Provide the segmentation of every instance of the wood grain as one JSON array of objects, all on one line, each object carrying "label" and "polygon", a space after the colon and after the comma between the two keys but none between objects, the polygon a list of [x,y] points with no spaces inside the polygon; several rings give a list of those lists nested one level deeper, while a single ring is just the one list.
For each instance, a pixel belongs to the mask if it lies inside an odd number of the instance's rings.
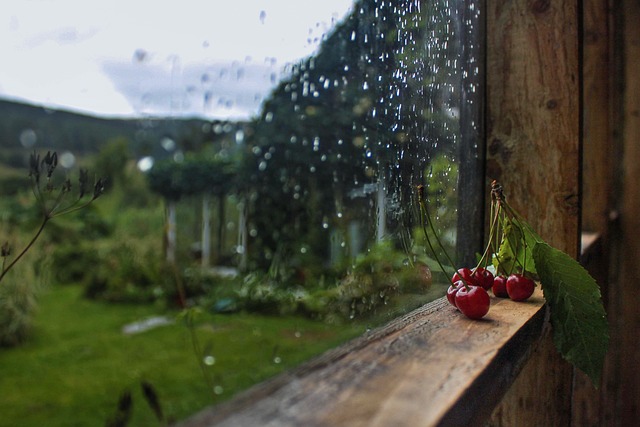
[{"label": "wood grain", "polygon": [[519,303],[504,299],[493,299],[490,314],[482,321],[469,321],[442,299],[417,310],[381,329],[274,379],[251,389],[230,403],[208,409],[181,425],[185,427],[222,426],[431,426],[435,425],[470,426],[482,424],[530,355],[532,345],[540,336],[544,322],[543,298],[539,290],[528,302]]},{"label": "wood grain", "polygon": [[[487,177],[500,180],[511,203],[550,244],[577,258],[579,242],[580,182],[580,92],[578,13],[577,1],[510,0],[487,2],[487,109],[488,150]],[[570,425],[572,369],[556,352],[549,334],[545,334],[538,348],[494,412],[489,424],[493,426],[565,426]]]},{"label": "wood grain", "polygon": [[640,413],[640,372],[634,364],[638,359],[638,332],[640,325],[640,294],[637,289],[640,277],[640,188],[640,60],[640,4],[637,0],[624,0],[624,7],[624,119],[623,138],[624,149],[623,166],[623,195],[621,217],[620,274],[616,289],[617,309],[617,332],[614,343],[619,345],[619,360],[614,362],[619,370],[618,378],[620,382],[617,398],[616,417],[620,425],[628,425],[637,424]]},{"label": "wood grain", "polygon": [[500,180],[511,204],[527,217],[539,234],[552,245],[574,256],[578,256],[579,188],[579,147],[580,129],[577,6],[575,1],[560,2],[516,0],[487,2],[487,82],[488,178]]},{"label": "wood grain", "polygon": [[582,219],[582,230],[596,232],[606,237],[609,221],[609,215],[613,208],[611,185],[613,177],[613,164],[615,157],[612,153],[614,129],[612,100],[611,93],[615,72],[612,49],[613,38],[612,31],[612,19],[609,6],[609,0],[584,0],[583,5],[583,63],[582,67],[583,107],[583,157],[582,170],[583,174]]}]

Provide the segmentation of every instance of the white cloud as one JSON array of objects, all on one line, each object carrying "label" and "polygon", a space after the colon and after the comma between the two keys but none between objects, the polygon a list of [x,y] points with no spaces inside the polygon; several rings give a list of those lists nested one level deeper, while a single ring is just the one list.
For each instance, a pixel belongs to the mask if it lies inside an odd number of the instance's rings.
[{"label": "white cloud", "polygon": [[[318,46],[324,33],[349,10],[353,0],[239,0],[231,2],[224,0],[185,0],[170,2],[139,0],[84,1],[68,0],[11,0],[3,3],[3,16],[0,20],[0,54],[4,65],[0,69],[0,96],[14,97],[108,115],[121,114],[200,114],[234,117],[254,114],[273,83],[272,73],[279,77],[285,64],[311,54]],[[208,80],[201,79],[206,73]]]}]

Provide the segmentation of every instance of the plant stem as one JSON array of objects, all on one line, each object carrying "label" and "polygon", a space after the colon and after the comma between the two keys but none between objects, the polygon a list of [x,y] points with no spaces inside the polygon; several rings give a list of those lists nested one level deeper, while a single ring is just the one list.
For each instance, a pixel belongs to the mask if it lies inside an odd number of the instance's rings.
[{"label": "plant stem", "polygon": [[482,256],[475,268],[474,271],[479,267],[483,265],[483,261],[485,266],[487,265],[486,259],[487,259],[492,245],[491,244],[494,234],[497,232],[496,225],[498,222],[499,215],[501,211],[499,204],[496,210],[495,208],[495,215],[493,212],[493,203],[491,206],[492,215],[492,219],[491,221],[489,234],[488,243]]},{"label": "plant stem", "polygon": [[193,350],[205,382],[211,393],[212,398],[215,399],[214,383],[212,379],[208,373],[205,365],[203,361],[203,355],[198,337],[195,328],[193,316],[193,309],[185,309],[187,310],[185,314],[186,318],[187,328],[189,329]]},{"label": "plant stem", "polygon": [[[428,214],[424,197],[424,186],[418,186],[418,198],[420,209],[420,219],[423,232],[428,245],[430,250],[433,254],[436,261],[441,270],[448,279],[451,284],[454,284],[452,280],[447,273],[436,252],[429,236],[428,230],[425,225],[425,220],[429,223],[439,245],[442,246],[437,236],[433,227],[430,223],[430,218]],[[463,279],[464,286],[468,288],[467,282]],[[455,272],[456,270],[455,265],[451,263]],[[448,255],[447,258],[451,261]],[[446,251],[442,250],[444,251],[446,256]]]},{"label": "plant stem", "polygon": [[25,247],[5,268],[3,263],[3,268],[0,274],[0,282],[6,274],[26,253],[33,245],[39,237],[44,229],[47,223],[52,217],[45,215],[41,224],[38,230],[29,243]]},{"label": "plant stem", "polygon": [[433,234],[435,238],[437,243],[442,250],[449,263],[453,268],[455,270],[457,270],[456,266],[452,259],[448,254],[446,250],[440,240],[431,220],[425,199],[423,193],[421,196],[420,203],[421,207],[424,211],[428,225]]}]

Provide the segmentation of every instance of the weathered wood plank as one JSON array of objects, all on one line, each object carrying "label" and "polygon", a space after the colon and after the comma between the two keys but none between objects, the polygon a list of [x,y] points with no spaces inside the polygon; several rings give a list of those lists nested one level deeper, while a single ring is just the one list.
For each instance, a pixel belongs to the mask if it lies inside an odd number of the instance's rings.
[{"label": "weathered wood plank", "polygon": [[185,427],[224,426],[384,426],[481,425],[529,356],[530,350],[542,331],[545,310],[541,293],[537,291],[528,302],[518,303],[505,299],[493,299],[490,314],[483,321],[469,321],[442,299],[415,311],[384,328],[350,343],[279,377],[255,387],[229,403],[206,410],[181,425]]},{"label": "weathered wood plank", "polygon": [[611,188],[614,156],[612,156],[613,122],[612,100],[611,95],[614,71],[614,65],[612,59],[612,36],[611,32],[612,20],[610,13],[609,0],[584,0],[583,5],[583,62],[582,66],[583,108],[583,161],[582,230],[598,232],[602,235],[606,233],[609,221],[609,214],[613,207],[613,200]]},{"label": "weathered wood plank", "polygon": [[[574,256],[578,256],[580,191],[580,96],[577,1],[558,2],[521,0],[503,1],[487,2],[487,116],[488,150],[487,176],[500,181],[510,202],[550,244]],[[490,426],[565,426],[570,424],[572,369],[557,353],[548,333],[541,340],[540,346],[493,413]]]},{"label": "weathered wood plank", "polygon": [[579,143],[580,131],[577,5],[575,1],[560,2],[516,0],[487,2],[487,37],[488,177],[501,181],[511,204],[524,215],[550,244],[574,256],[578,256],[579,230]]},{"label": "weathered wood plank", "polygon": [[611,338],[615,345],[619,345],[619,360],[615,361],[620,382],[616,402],[616,414],[618,425],[630,425],[637,424],[640,413],[640,371],[634,363],[638,358],[638,329],[640,325],[640,294],[637,289],[640,278],[640,184],[640,60],[640,3],[636,0],[624,0],[623,4],[624,22],[624,87],[623,144],[624,156],[621,160],[623,168],[623,184],[621,217],[620,268],[619,282],[616,284],[617,312],[616,336]]}]

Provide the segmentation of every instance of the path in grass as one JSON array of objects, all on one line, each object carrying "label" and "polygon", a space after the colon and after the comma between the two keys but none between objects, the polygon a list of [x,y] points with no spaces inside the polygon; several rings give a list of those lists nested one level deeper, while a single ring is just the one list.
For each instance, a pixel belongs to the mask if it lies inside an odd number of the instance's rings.
[{"label": "path in grass", "polygon": [[42,295],[33,333],[30,340],[21,347],[0,350],[0,426],[40,427],[45,426],[102,426],[115,410],[119,396],[127,389],[131,390],[133,398],[132,426],[156,425],[153,414],[142,397],[140,381],[147,381],[155,387],[166,415],[175,419],[182,419],[206,406],[226,399],[237,391],[296,364],[361,332],[364,327],[355,324],[337,327],[297,317],[268,317],[246,314],[220,315],[205,314],[198,318],[197,329],[198,339],[207,358],[208,368],[215,386],[215,394],[209,391],[195,357],[188,329],[179,319],[173,324],[132,335],[122,334],[122,326],[164,312],[152,306],[114,305],[94,302],[81,298],[80,287],[51,288]]}]

